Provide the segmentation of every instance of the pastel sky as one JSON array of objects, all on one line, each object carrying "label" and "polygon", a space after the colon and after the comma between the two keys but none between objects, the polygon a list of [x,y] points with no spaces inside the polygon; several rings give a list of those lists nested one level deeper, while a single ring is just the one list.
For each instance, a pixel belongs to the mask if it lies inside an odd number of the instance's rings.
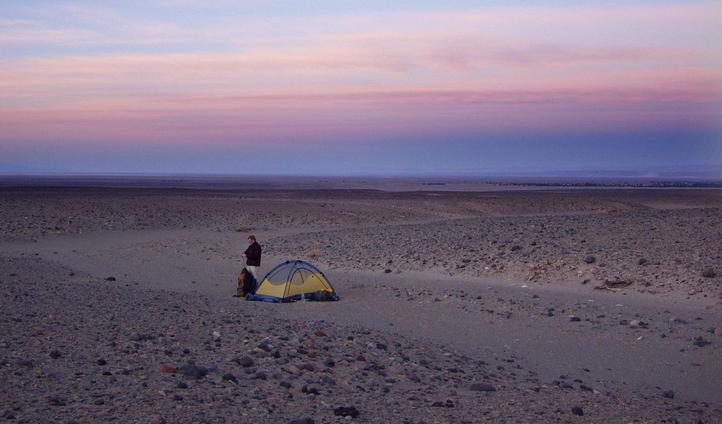
[{"label": "pastel sky", "polygon": [[710,1],[520,1],[312,1],[234,0],[54,1],[3,1],[0,5],[0,173],[31,172],[285,174],[474,174],[584,170],[650,170],[698,167],[722,167],[722,1]]}]

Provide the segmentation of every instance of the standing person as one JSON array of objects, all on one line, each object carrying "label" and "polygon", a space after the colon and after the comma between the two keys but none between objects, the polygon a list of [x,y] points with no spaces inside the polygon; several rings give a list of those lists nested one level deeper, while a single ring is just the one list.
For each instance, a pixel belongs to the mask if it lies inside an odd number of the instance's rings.
[{"label": "standing person", "polygon": [[258,276],[259,268],[261,263],[262,247],[257,241],[255,235],[249,235],[247,240],[250,246],[242,253],[246,256],[246,268],[254,277],[258,282]]}]

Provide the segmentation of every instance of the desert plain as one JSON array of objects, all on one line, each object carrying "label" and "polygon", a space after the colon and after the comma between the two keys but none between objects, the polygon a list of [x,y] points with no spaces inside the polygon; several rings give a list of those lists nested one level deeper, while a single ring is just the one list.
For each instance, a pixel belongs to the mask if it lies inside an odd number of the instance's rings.
[{"label": "desert plain", "polygon": [[[307,180],[249,181],[237,184],[165,181],[68,183],[51,180],[22,184],[6,179],[0,186],[0,419],[9,422],[184,422],[313,423],[358,422],[409,423],[632,423],[720,423],[722,414],[722,190],[713,188],[599,188],[371,181]],[[326,273],[341,299],[337,302],[262,303],[232,298],[248,234],[255,234],[264,249],[261,275],[288,258],[308,260]]]}]

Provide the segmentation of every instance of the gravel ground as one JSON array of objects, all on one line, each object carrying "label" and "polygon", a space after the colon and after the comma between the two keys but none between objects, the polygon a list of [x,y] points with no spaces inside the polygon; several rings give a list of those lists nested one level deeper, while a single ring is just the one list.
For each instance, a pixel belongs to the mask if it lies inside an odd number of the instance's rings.
[{"label": "gravel ground", "polygon": [[[428,423],[525,422],[722,422],[722,414],[714,384],[720,375],[722,268],[722,197],[718,190],[560,190],[477,193],[429,192],[394,193],[358,190],[264,190],[228,191],[85,188],[2,188],[0,198],[0,420],[11,422],[271,422],[275,423],[390,422]],[[258,233],[269,261],[292,257],[309,258],[325,270],[341,293],[341,302],[280,305],[240,301],[229,296],[238,266],[238,245],[249,231]]]},{"label": "gravel ground", "polygon": [[722,295],[722,218],[722,209],[658,210],[645,209],[614,213],[500,217],[449,220],[433,224],[389,225],[380,230],[375,228],[314,232],[298,235],[277,237],[267,241],[267,247],[280,255],[303,257],[312,252],[313,259],[327,266],[349,269],[380,269],[388,272],[409,271],[434,271],[454,275],[506,277],[517,281],[542,282],[564,281],[599,286],[615,282],[635,290],[651,293],[665,293],[672,292],[718,296]]},{"label": "gravel ground", "polygon": [[[505,367],[493,367],[483,358],[469,358],[443,346],[417,343],[397,335],[323,321],[276,318],[278,306],[220,299],[198,295],[136,289],[74,274],[71,270],[37,259],[1,259],[3,305],[0,352],[0,373],[4,388],[0,395],[3,420],[19,422],[307,422],[483,422],[696,422],[714,422],[722,417],[720,410],[707,403],[675,401],[673,392],[644,396],[617,391],[598,392],[593,382],[562,377],[550,384],[541,383],[534,372],[512,362]],[[342,302],[326,305],[338,308]]]}]

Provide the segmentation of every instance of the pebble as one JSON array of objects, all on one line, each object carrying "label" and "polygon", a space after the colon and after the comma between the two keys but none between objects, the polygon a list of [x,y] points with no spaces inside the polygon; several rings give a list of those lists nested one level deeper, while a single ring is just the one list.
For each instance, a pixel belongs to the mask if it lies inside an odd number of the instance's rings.
[{"label": "pebble", "polygon": [[703,347],[708,345],[712,343],[708,341],[707,340],[700,336],[695,339],[693,343],[695,346],[702,347]]},{"label": "pebble", "polygon": [[489,384],[485,383],[474,383],[470,385],[470,390],[474,391],[483,392],[492,392],[497,391],[495,387]]},{"label": "pebble", "polygon": [[288,422],[288,424],[315,424],[315,422],[312,418],[308,417],[305,417],[305,418],[293,420]]},{"label": "pebble", "polygon": [[238,383],[238,379],[233,374],[229,373],[225,373],[222,377],[222,380],[225,381],[230,381],[234,383]]},{"label": "pebble", "polygon": [[208,373],[208,369],[197,365],[192,362],[187,363],[187,364],[180,367],[176,368],[178,372],[186,376],[191,377],[197,379],[201,379],[205,377]]},{"label": "pebble", "polygon": [[247,356],[245,356],[235,360],[236,363],[241,366],[246,368],[251,367],[254,365],[254,361],[251,357]]},{"label": "pebble", "polygon": [[347,406],[343,407],[333,408],[334,415],[339,416],[350,417],[354,418],[359,417],[360,413],[356,407],[352,406]]}]

